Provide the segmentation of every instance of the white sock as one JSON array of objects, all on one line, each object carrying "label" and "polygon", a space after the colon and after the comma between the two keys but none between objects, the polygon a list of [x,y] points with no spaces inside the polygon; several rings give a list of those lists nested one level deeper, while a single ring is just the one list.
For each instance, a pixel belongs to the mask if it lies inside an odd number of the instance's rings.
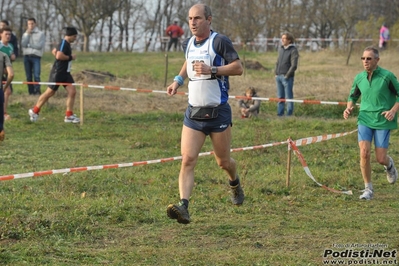
[{"label": "white sock", "polygon": [[373,190],[373,186],[371,182],[369,183],[365,183],[365,187],[367,190],[367,188],[371,190],[372,192]]}]

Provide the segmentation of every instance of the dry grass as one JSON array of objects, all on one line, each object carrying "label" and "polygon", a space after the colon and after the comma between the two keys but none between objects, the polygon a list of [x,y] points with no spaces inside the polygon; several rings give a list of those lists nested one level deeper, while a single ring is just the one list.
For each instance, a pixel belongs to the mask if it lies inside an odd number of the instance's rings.
[{"label": "dry grass", "polygon": [[[360,58],[362,51],[353,51],[348,65],[346,66],[347,54],[343,52],[326,51],[315,52],[301,51],[299,65],[295,78],[294,87],[294,99],[311,99],[327,101],[346,101],[349,92],[355,75],[362,70]],[[162,93],[141,93],[104,91],[100,89],[86,88],[84,96],[85,108],[106,111],[115,111],[123,113],[144,113],[152,110],[180,112],[184,110],[187,102],[187,97],[182,95],[170,97]],[[276,59],[277,53],[265,53],[263,54],[245,54],[246,60],[256,61],[265,66],[268,70],[247,70],[244,75],[236,77],[230,77],[231,88],[229,92],[231,96],[242,95],[247,85],[257,88],[259,97],[276,98],[274,75],[272,69]],[[128,77],[118,77],[113,81],[102,78],[89,78],[76,74],[76,82],[97,85],[107,85],[131,88],[141,88],[160,91],[165,91],[163,78],[156,80],[148,74]],[[399,63],[396,50],[389,50],[381,53],[380,66],[386,68],[399,75],[396,67]],[[37,99],[23,95],[14,95],[11,99],[12,103],[19,102],[33,104]],[[64,105],[65,91],[61,89],[51,101],[52,104]],[[174,65],[174,69],[179,69],[184,57],[178,53],[169,59]],[[172,81],[175,74],[170,70],[168,76],[168,84]],[[234,101],[230,100],[234,113],[239,113]],[[187,83],[178,90],[182,92],[187,92]],[[79,57],[89,56],[82,53]],[[77,107],[80,99],[77,99]]]},{"label": "dry grass", "polygon": [[[196,183],[190,205],[193,222],[185,227],[165,217],[166,206],[178,199],[178,174],[180,162],[56,175],[5,181],[0,187],[3,203],[0,208],[0,264],[11,265],[320,265],[324,249],[329,248],[334,244],[369,243],[387,244],[392,249],[399,247],[397,223],[398,200],[397,187],[387,184],[382,167],[376,164],[372,166],[375,177],[376,197],[371,201],[358,201],[359,190],[363,186],[358,165],[358,149],[354,135],[300,148],[317,180],[330,187],[346,187],[354,191],[354,196],[337,195],[319,188],[306,175],[299,161],[293,155],[290,188],[285,188],[287,149],[283,146],[254,151],[234,153],[246,195],[245,205],[236,208],[229,203],[226,175],[220,170],[211,157],[201,157],[196,168]],[[66,93],[61,89],[42,112],[41,120],[33,124],[28,122],[26,111],[38,98],[17,92],[12,98],[11,110],[15,116],[6,125],[9,136],[1,146],[1,170],[4,174],[71,167],[127,162],[177,156],[179,151],[182,114],[187,102],[186,96],[169,97],[164,94],[106,91],[88,88],[85,92],[85,109],[89,115],[83,128],[61,122]],[[329,111],[326,106],[314,105],[317,114],[280,119],[263,111],[258,119],[235,119],[233,148],[282,141],[289,137],[294,139],[328,133],[338,133],[355,127],[355,119],[343,120],[340,114],[327,121],[323,115]],[[302,53],[295,84],[296,98],[312,98],[320,100],[344,100],[348,94],[354,75],[362,69],[357,56],[353,56],[348,67],[345,54],[324,51],[317,53]],[[247,85],[258,87],[261,97],[275,97],[273,72],[249,70],[243,77],[231,77],[231,95],[240,95]],[[163,79],[147,75],[126,76],[105,84],[95,79],[91,84],[163,90]],[[245,55],[270,68],[276,59],[275,53]],[[382,54],[381,65],[396,72],[397,62],[394,51]],[[398,132],[392,134],[391,155],[399,159],[397,146]],[[161,64],[156,62],[157,54],[132,55],[133,58],[149,56],[152,69]],[[131,63],[132,73],[144,73],[148,66]],[[85,66],[82,59],[77,67],[104,71],[99,64]],[[173,65],[168,80],[172,80],[181,63]],[[113,53],[103,60],[116,67]],[[211,143],[206,141],[204,151],[212,150]],[[93,56],[81,54],[81,58]]]}]

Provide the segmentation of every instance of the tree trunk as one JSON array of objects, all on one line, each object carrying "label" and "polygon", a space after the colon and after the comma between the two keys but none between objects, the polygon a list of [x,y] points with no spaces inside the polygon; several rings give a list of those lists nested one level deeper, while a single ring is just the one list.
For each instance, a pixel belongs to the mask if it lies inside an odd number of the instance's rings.
[{"label": "tree trunk", "polygon": [[102,52],[102,50],[104,38],[103,32],[104,28],[105,20],[103,20],[101,21],[100,32],[100,43],[98,47],[98,52]]},{"label": "tree trunk", "polygon": [[154,19],[152,25],[151,33],[149,38],[146,43],[145,50],[147,53],[151,44],[153,36],[155,32],[156,25],[158,20],[158,15],[160,11],[161,7],[161,4],[162,0],[159,0],[158,3],[157,10],[156,10]]},{"label": "tree trunk", "polygon": [[85,52],[89,52],[90,48],[89,50],[89,38],[90,34],[83,33],[84,40],[83,45],[82,51]]},{"label": "tree trunk", "polygon": [[120,27],[120,31],[118,41],[118,51],[123,51],[122,46],[123,48],[123,37],[125,26],[124,28],[121,24],[122,27]]},{"label": "tree trunk", "polygon": [[107,48],[107,52],[110,52],[113,39],[112,40],[113,36],[112,32],[113,26],[113,20],[111,15],[109,18],[109,31],[108,36],[109,34]]}]

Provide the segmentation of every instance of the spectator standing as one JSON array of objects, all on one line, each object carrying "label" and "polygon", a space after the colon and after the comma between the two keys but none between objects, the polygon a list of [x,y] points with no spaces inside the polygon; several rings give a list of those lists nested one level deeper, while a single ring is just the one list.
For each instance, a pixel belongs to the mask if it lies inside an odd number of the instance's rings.
[{"label": "spectator standing", "polygon": [[[14,53],[16,58],[18,58],[19,54],[19,47],[18,40],[16,36],[13,32],[11,32],[11,38],[9,42],[11,43],[14,49]],[[12,31],[12,30],[9,24],[8,20],[1,20],[0,23],[0,28],[2,28],[6,26],[10,27],[11,31]]]},{"label": "spectator standing", "polygon": [[[27,22],[27,28],[26,32],[22,36],[21,44],[24,57],[24,64],[27,82],[32,82],[32,74],[35,82],[40,82],[41,68],[41,58],[43,54],[45,45],[45,36],[43,32],[36,26],[36,22],[35,18],[29,18]],[[37,95],[41,94],[40,85],[38,84],[28,84],[28,90],[30,95]]]},{"label": "spectator standing", "polygon": [[178,25],[178,21],[175,20],[173,24],[167,27],[166,32],[166,33],[170,38],[168,45],[168,50],[169,52],[173,44],[174,46],[174,50],[177,51],[177,46],[179,42],[179,39],[184,33],[183,29]]},{"label": "spectator standing", "polygon": [[3,89],[7,88],[11,83],[13,79],[14,75],[14,74],[10,59],[9,59],[8,55],[4,54],[5,53],[0,52],[0,75],[2,76],[7,75],[7,80],[5,84],[1,83],[0,86],[0,142],[4,141],[5,137],[4,126],[4,96]]},{"label": "spectator standing", "polygon": [[[10,42],[12,32],[10,27],[6,26],[5,26],[1,28],[0,29],[0,51],[6,54],[9,58],[12,63],[15,59],[14,48],[12,44]],[[3,92],[4,94],[4,120],[8,120],[12,118],[10,116],[7,112],[8,102],[13,90],[12,85],[11,83],[9,86],[5,87]],[[2,81],[7,81],[7,75],[5,72],[2,77]]]},{"label": "spectator standing", "polygon": [[231,108],[228,103],[229,75],[242,75],[243,67],[230,39],[211,30],[212,16],[210,8],[203,4],[196,4],[190,8],[188,15],[191,32],[194,36],[184,41],[183,46],[186,60],[183,64],[178,76],[176,76],[173,83],[167,87],[167,94],[171,96],[176,94],[178,88],[183,85],[185,78],[189,77],[188,90],[188,105],[184,117],[181,139],[181,147],[182,161],[179,176],[180,203],[176,204],[170,204],[167,208],[167,214],[169,218],[176,219],[178,223],[186,224],[190,222],[190,218],[188,209],[190,196],[194,186],[194,169],[198,159],[198,155],[207,137],[209,134],[213,146],[215,159],[220,168],[226,171],[228,175],[231,194],[231,200],[234,205],[241,205],[244,200],[244,194],[236,168],[236,163],[230,154],[232,115]]},{"label": "spectator standing", "polygon": [[[291,33],[287,32],[282,35],[281,40],[282,44],[278,51],[278,58],[276,63],[275,72],[275,77],[277,88],[277,97],[280,99],[293,99],[293,88],[295,72],[297,68],[298,64],[299,54],[297,49],[294,43],[295,41],[294,37]],[[287,110],[286,115],[289,116],[293,115],[294,106],[293,102],[289,102],[285,103],[285,101],[279,101],[277,108],[277,116],[284,116],[285,109],[285,105],[287,105]]]},{"label": "spectator standing", "polygon": [[365,70],[355,76],[347,103],[347,108],[343,111],[343,116],[346,120],[352,112],[356,102],[361,97],[360,109],[357,121],[358,127],[358,142],[360,153],[360,166],[365,188],[359,198],[368,200],[372,199],[374,191],[371,179],[371,143],[374,138],[375,152],[375,156],[378,163],[384,166],[386,173],[388,182],[392,184],[396,182],[398,174],[392,158],[387,155],[391,129],[398,129],[397,120],[397,113],[399,109],[399,84],[395,75],[391,72],[378,66],[379,59],[379,53],[377,49],[373,47],[366,47],[361,58]]},{"label": "spectator standing", "polygon": [[390,34],[388,26],[387,27],[386,23],[383,23],[383,24],[380,29],[380,33],[379,46],[380,49],[385,49],[387,48],[387,44],[390,39]]},{"label": "spectator standing", "polygon": [[[72,83],[75,83],[73,78],[70,72],[72,61],[76,59],[76,55],[72,54],[72,50],[70,44],[74,42],[77,38],[77,30],[73,27],[67,27],[64,38],[53,53],[56,59],[50,73],[49,82],[54,83],[71,83],[64,86],[68,94],[66,102],[66,111],[64,121],[66,123],[79,123],[80,119],[73,113],[73,110],[76,93],[76,88]],[[31,109],[28,112],[31,122],[36,122],[39,116],[40,108],[46,103],[50,97],[54,96],[60,85],[49,85],[46,90],[39,98],[35,106]]]},{"label": "spectator standing", "polygon": [[[259,113],[260,107],[260,100],[248,99],[241,99],[238,101],[238,105],[240,109],[240,113],[242,118],[244,118],[257,117]],[[258,96],[254,87],[248,87],[245,92],[243,96],[250,97],[258,97]]]}]

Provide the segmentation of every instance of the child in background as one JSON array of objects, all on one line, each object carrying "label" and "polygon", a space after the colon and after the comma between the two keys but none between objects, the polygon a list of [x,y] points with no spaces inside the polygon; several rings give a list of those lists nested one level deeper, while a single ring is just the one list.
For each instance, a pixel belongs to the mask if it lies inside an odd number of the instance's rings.
[{"label": "child in background", "polygon": [[[240,109],[240,113],[242,117],[243,118],[247,118],[255,116],[256,117],[258,116],[260,107],[260,100],[246,99],[240,99],[238,103]],[[256,93],[256,91],[254,87],[248,87],[246,90],[244,95],[247,97],[258,97]]]}]

